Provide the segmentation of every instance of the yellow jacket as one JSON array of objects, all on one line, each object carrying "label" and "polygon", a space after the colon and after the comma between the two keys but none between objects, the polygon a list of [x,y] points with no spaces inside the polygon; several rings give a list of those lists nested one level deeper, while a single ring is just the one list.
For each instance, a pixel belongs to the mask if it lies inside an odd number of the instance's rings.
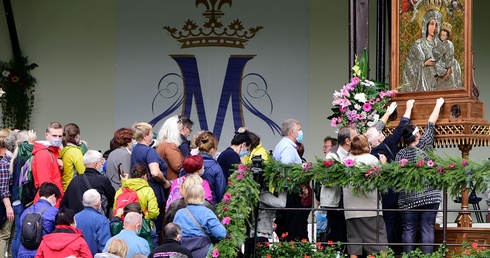
[{"label": "yellow jacket", "polygon": [[85,173],[85,167],[83,163],[83,155],[81,150],[79,147],[69,143],[68,145],[63,148],[60,152],[59,157],[62,160],[63,164],[62,178],[61,178],[63,190],[65,192],[69,184],[75,175],[75,174],[79,175]]},{"label": "yellow jacket", "polygon": [[154,220],[159,214],[159,210],[157,200],[153,190],[149,185],[148,182],[141,178],[133,178],[127,179],[122,181],[122,187],[116,191],[114,205],[114,210],[116,210],[116,206],[117,198],[122,192],[122,188],[127,187],[132,190],[136,191],[138,198],[138,200],[145,214],[145,218],[150,220]]},{"label": "yellow jacket", "polygon": [[247,164],[252,162],[250,158],[256,155],[261,155],[262,159],[265,161],[267,161],[269,157],[269,152],[263,147],[261,141],[258,146],[252,150],[249,156],[245,156],[242,161],[243,164]]}]

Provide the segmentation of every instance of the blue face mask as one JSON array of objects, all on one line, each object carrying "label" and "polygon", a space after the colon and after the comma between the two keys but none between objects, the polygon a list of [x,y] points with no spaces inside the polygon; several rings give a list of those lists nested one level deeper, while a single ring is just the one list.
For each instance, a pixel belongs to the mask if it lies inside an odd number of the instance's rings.
[{"label": "blue face mask", "polygon": [[61,145],[62,141],[62,139],[60,138],[55,138],[50,141],[51,146],[59,147]]},{"label": "blue face mask", "polygon": [[239,158],[242,158],[249,155],[250,153],[248,150],[246,151],[240,152],[239,156],[241,157]]},{"label": "blue face mask", "polygon": [[104,164],[100,167],[102,168],[98,169],[99,174],[100,173],[103,173],[104,172],[104,168],[106,163],[105,161]]},{"label": "blue face mask", "polygon": [[303,140],[303,133],[301,129],[299,132],[298,130],[298,135],[296,139],[299,143],[300,142]]}]

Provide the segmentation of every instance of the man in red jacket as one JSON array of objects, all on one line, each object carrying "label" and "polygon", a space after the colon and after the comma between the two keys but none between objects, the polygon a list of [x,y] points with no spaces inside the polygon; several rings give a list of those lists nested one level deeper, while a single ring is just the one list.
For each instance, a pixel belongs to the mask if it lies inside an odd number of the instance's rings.
[{"label": "man in red jacket", "polygon": [[[62,167],[62,162],[58,158],[61,143],[63,134],[63,129],[61,124],[57,122],[51,122],[45,132],[46,141],[35,141],[32,153],[34,156],[32,164],[32,169],[35,187],[39,188],[42,183],[47,182],[54,183],[60,190],[63,197],[63,189],[61,179],[60,167]],[[38,193],[34,201],[37,202],[40,198]],[[56,207],[59,207],[60,198],[56,202]]]}]

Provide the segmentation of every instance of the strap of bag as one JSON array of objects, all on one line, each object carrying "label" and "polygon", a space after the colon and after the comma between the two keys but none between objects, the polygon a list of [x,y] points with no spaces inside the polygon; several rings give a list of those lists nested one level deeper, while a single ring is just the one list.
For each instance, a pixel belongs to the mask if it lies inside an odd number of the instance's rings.
[{"label": "strap of bag", "polygon": [[88,188],[86,189],[91,189],[93,188],[86,176],[86,174],[82,174],[84,175],[80,175],[83,177],[85,186]]},{"label": "strap of bag", "polygon": [[204,230],[201,226],[197,221],[190,211],[186,206],[185,209],[189,216],[193,221],[195,224],[196,225],[198,226],[201,231],[201,233],[202,231],[211,243],[212,243],[211,238],[209,236]]}]

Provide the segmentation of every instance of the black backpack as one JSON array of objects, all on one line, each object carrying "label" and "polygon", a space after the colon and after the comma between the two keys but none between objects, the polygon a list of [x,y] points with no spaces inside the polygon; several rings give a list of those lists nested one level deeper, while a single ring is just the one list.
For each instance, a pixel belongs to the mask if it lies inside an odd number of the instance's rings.
[{"label": "black backpack", "polygon": [[38,248],[42,240],[43,232],[42,214],[51,206],[47,206],[38,212],[35,211],[34,206],[32,206],[33,210],[32,212],[28,207],[28,212],[22,221],[21,236],[21,244],[27,249],[34,250]]}]

